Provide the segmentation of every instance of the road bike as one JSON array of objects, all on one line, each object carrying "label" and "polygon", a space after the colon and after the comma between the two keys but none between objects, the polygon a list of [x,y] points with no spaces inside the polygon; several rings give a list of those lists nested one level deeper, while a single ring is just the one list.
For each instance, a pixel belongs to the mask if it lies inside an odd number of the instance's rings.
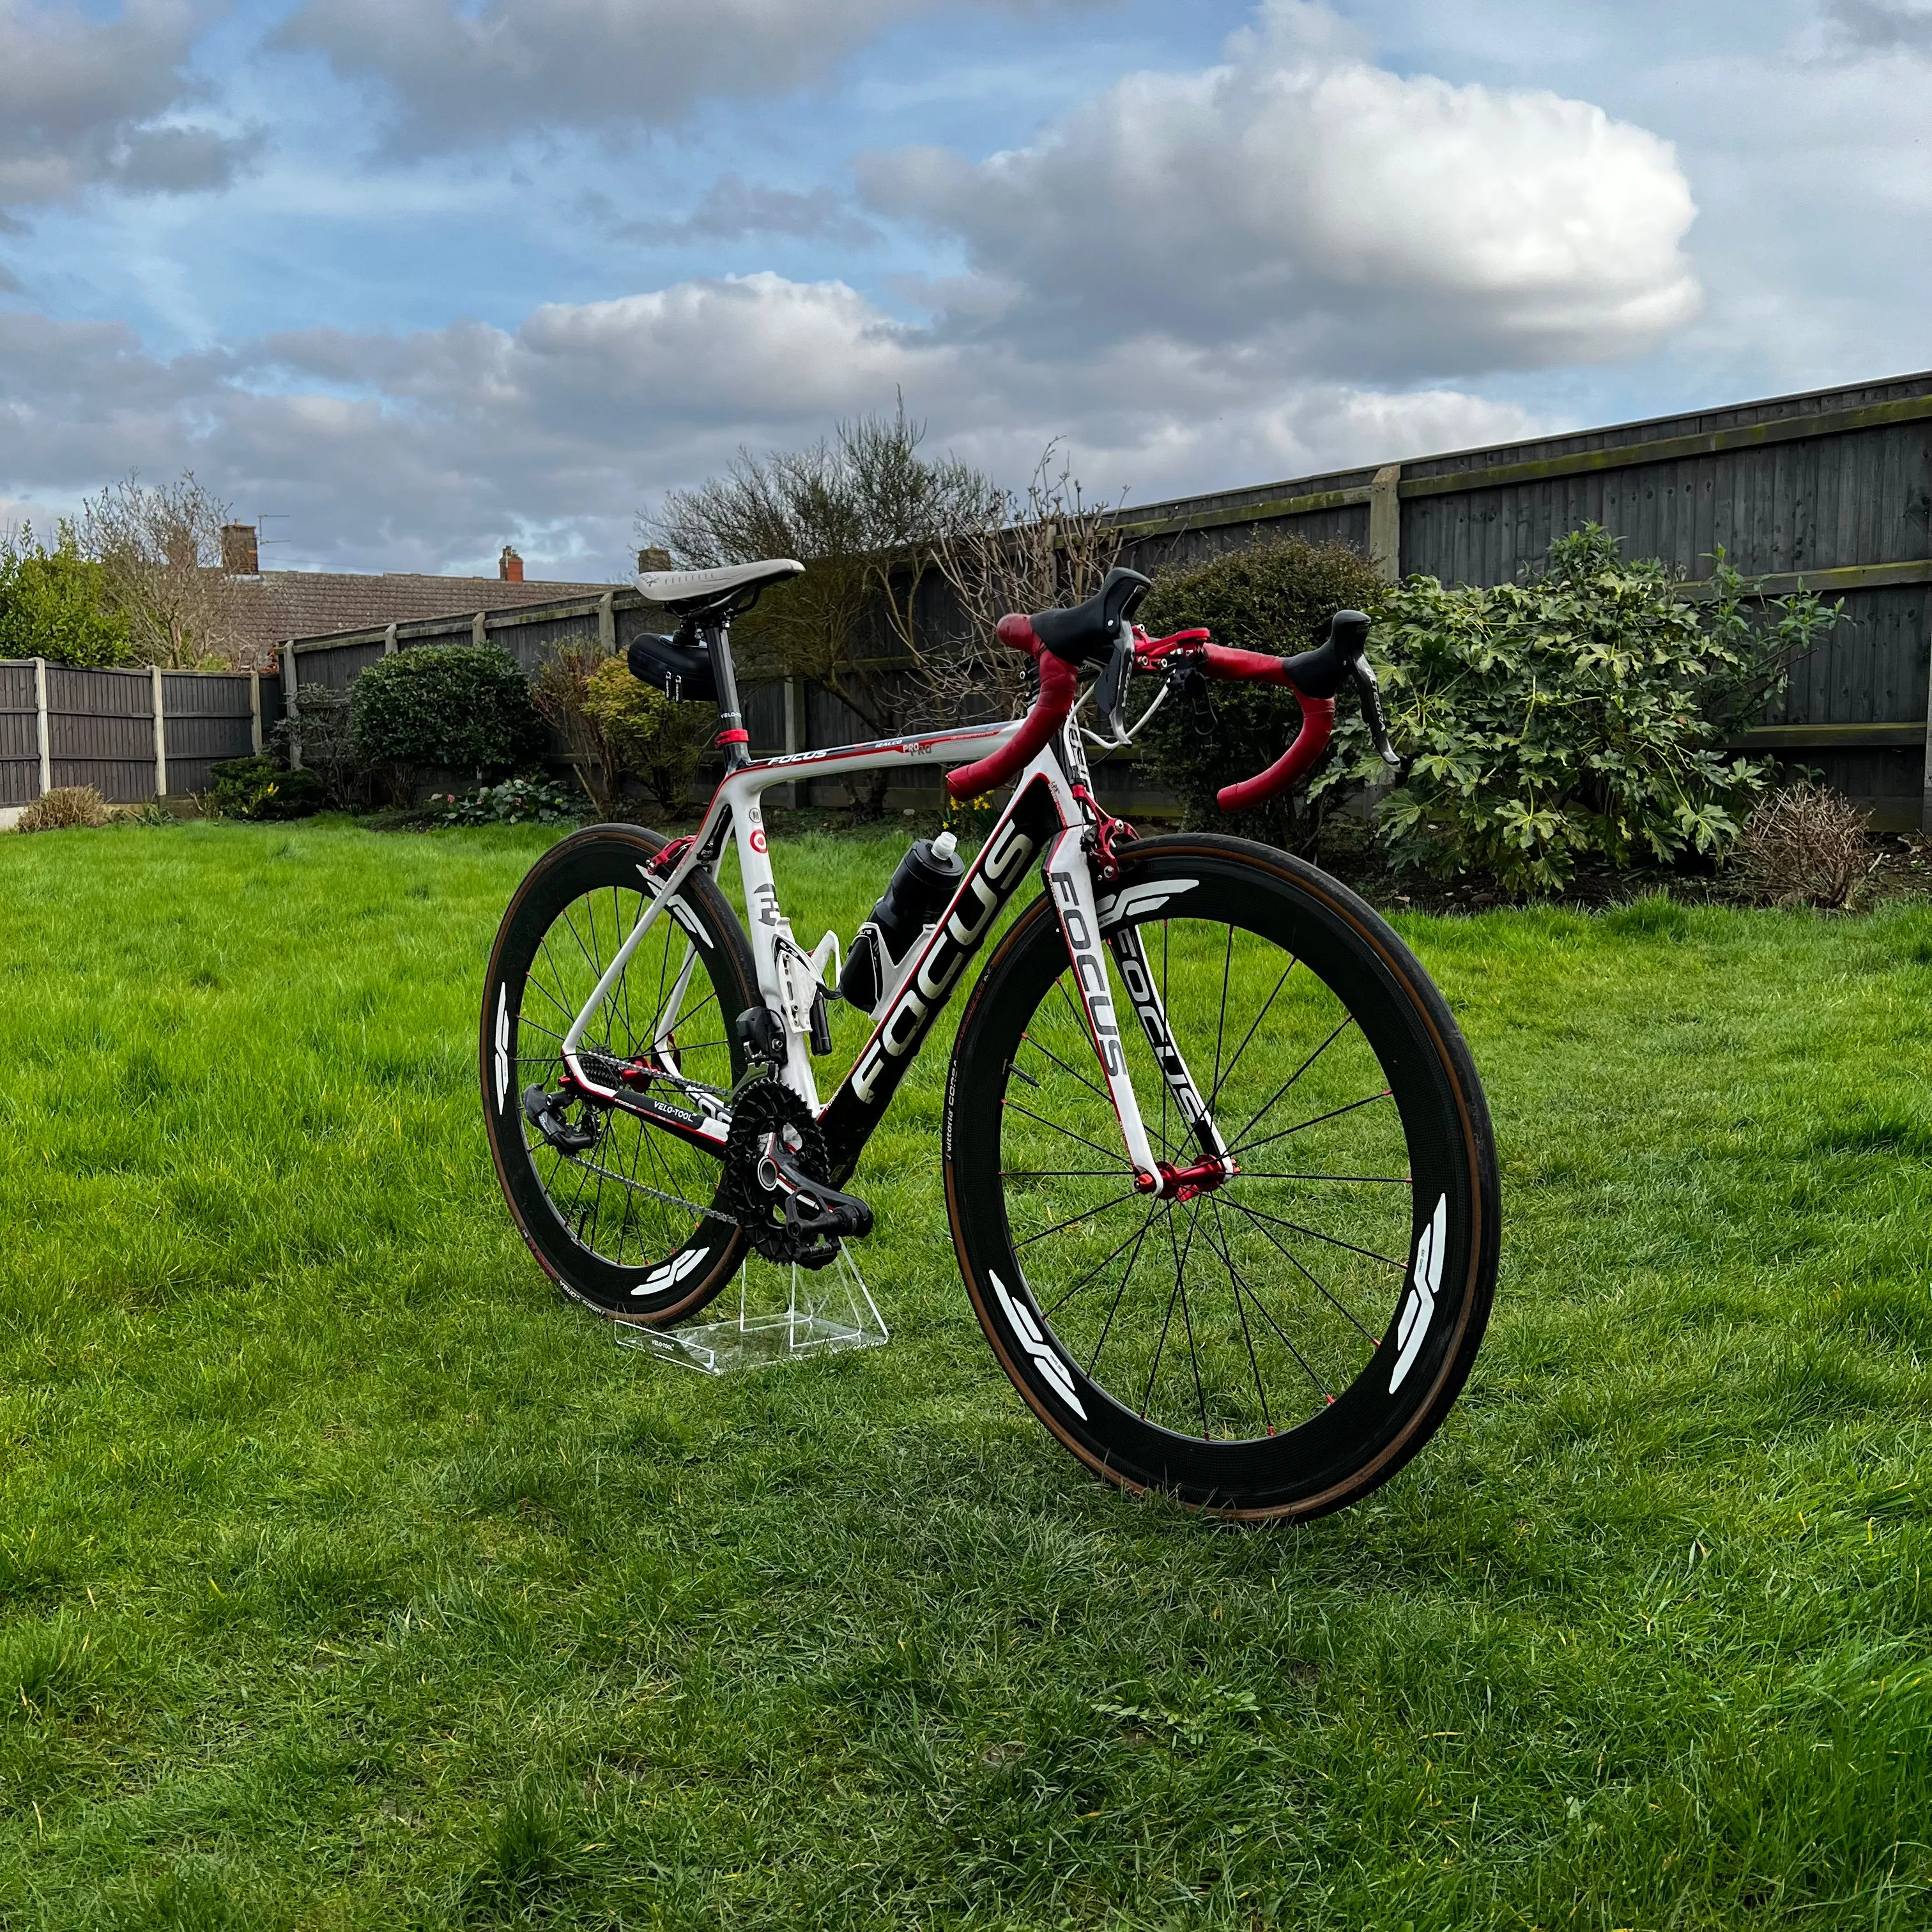
[{"label": "road bike", "polygon": [[[1150,709],[1222,680],[1271,683],[1298,697],[1300,730],[1276,764],[1220,794],[1224,809],[1244,809],[1295,783],[1328,745],[1338,691],[1352,683],[1381,755],[1395,764],[1366,653],[1367,618],[1338,612],[1315,647],[1286,658],[1217,646],[1204,630],[1152,639],[1132,621],[1149,580],[1118,568],[1079,606],[1001,620],[999,638],[1033,659],[1037,692],[1024,718],[776,758],[751,758],[730,656],[730,620],[802,566],[778,561],[639,578],[680,628],[630,646],[631,669],[673,697],[715,698],[726,769],[694,834],[673,839],[628,824],[592,826],[548,850],[515,890],[489,959],[480,1046],[482,1092],[494,1166],[512,1215],[537,1260],[568,1295],[615,1321],[668,1328],[705,1306],[747,1255],[822,1267],[872,1229],[872,1208],[850,1186],[868,1138],[1010,902],[1039,877],[968,993],[946,1081],[940,1150],[945,1201],[965,1289],[998,1362],[1046,1430],[1101,1477],[1234,1519],[1307,1519],[1359,1499],[1403,1466],[1441,1424],[1469,1372],[1490,1308],[1498,1253],[1498,1175],[1485,1096],[1447,1004],[1398,934],[1342,884],[1281,850],[1210,832],[1138,838],[1095,799],[1085,747],[1126,743],[1130,680],[1160,679]],[[916,845],[845,955],[830,932],[808,952],[780,905],[759,801],[771,785],[936,764],[955,802],[1014,785],[970,859],[942,837]],[[828,1012],[840,996],[866,1016],[865,1044],[824,1100],[814,1066],[832,1048]],[[718,884],[727,842],[735,842],[746,917],[742,921]]]}]

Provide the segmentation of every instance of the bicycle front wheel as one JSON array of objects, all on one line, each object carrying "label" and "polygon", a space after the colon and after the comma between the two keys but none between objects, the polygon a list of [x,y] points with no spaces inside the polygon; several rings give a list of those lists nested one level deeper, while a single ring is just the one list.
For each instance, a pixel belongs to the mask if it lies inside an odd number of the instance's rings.
[{"label": "bicycle front wheel", "polygon": [[[1048,1430],[1094,1470],[1126,1486],[1163,1490],[1191,1506],[1238,1518],[1309,1518],[1346,1505],[1388,1480],[1439,1426],[1469,1371],[1488,1316],[1497,1262],[1497,1173],[1486,1103],[1472,1060],[1444,1001],[1402,940],[1364,902],[1315,868],[1270,848],[1207,834],[1136,842],[1100,904],[1115,973],[1137,946],[1184,1062],[1240,1168],[1235,1177],[1184,1202],[1137,1192],[1050,904],[1042,898],[1010,929],[973,994],[956,1047],[944,1130],[946,1194],[959,1260],[977,1315],[1002,1366]],[[1114,1006],[1150,1138],[1160,1158],[1184,1168],[1202,1156],[1117,980]]]}]

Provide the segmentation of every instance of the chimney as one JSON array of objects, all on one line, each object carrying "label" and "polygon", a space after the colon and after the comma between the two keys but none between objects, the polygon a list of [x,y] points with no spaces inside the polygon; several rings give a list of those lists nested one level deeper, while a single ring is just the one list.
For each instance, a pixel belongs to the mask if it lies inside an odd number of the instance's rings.
[{"label": "chimney", "polygon": [[637,554],[637,568],[640,574],[670,571],[672,567],[672,560],[668,550],[660,548],[640,548]]},{"label": "chimney", "polygon": [[524,580],[524,562],[518,551],[512,547],[506,544],[501,551],[499,561],[499,577],[500,580],[521,584]]},{"label": "chimney", "polygon": [[223,526],[221,533],[222,569],[226,574],[254,576],[260,574],[257,529],[253,524],[231,524]]}]

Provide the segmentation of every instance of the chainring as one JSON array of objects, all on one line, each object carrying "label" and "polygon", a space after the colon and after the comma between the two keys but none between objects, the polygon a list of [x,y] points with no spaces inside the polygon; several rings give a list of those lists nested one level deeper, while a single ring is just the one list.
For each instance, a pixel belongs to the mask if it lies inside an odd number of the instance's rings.
[{"label": "chainring", "polygon": [[830,1186],[829,1157],[822,1131],[801,1097],[776,1079],[765,1076],[740,1088],[733,1096],[731,1124],[725,1145],[724,1201],[758,1255],[775,1263],[794,1262],[814,1270],[830,1265],[838,1252],[838,1244],[786,1227],[782,1199],[758,1184],[757,1170],[765,1139],[775,1131],[783,1135],[790,1161],[802,1173]]}]

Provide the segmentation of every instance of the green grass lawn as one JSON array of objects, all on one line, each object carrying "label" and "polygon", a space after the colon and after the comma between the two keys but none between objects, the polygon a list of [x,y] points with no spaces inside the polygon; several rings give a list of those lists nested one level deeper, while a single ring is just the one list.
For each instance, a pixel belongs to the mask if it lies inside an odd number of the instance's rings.
[{"label": "green grass lawn", "polygon": [[[1301,1530],[1239,1532],[1094,1482],[1030,1418],[986,1349],[956,1279],[938,1180],[942,1037],[858,1175],[882,1222],[862,1261],[896,1335],[890,1348],[718,1384],[639,1357],[554,1295],[513,1234],[490,1175],[474,1086],[474,1019],[487,942],[539,834],[383,836],[326,822],[297,828],[200,825],[0,839],[0,1294],[6,1355],[0,1393],[0,1921],[8,1927],[696,1926],[1900,1927],[1932,1921],[1932,910],[1913,904],[1848,920],[1640,904],[1601,918],[1544,910],[1400,922],[1459,1012],[1489,1085],[1504,1165],[1505,1245],[1495,1320],[1466,1396],[1431,1449],[1368,1504]],[[861,917],[896,848],[814,839],[782,873],[802,939]]]}]

